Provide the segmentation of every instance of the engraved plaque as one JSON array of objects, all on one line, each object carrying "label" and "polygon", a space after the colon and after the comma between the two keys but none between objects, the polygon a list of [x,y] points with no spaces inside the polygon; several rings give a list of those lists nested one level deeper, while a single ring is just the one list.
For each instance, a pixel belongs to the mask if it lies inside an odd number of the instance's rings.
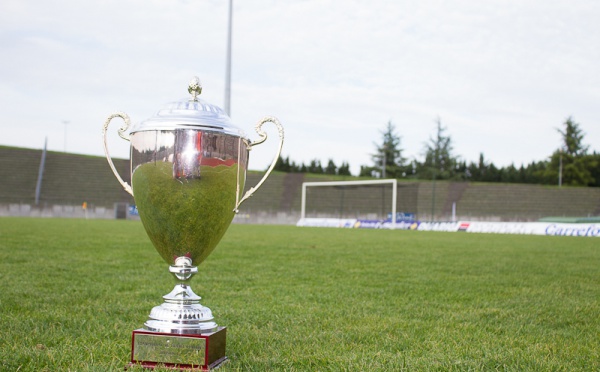
[{"label": "engraved plaque", "polygon": [[158,365],[173,366],[184,369],[194,369],[205,370],[213,368],[226,360],[225,354],[226,332],[226,327],[221,327],[215,332],[199,335],[195,334],[186,335],[178,334],[170,334],[159,332],[151,332],[143,329],[135,330],[132,335],[132,357],[130,365],[140,365],[146,368],[153,368]]},{"label": "engraved plaque", "polygon": [[134,359],[140,361],[158,362],[174,364],[185,364],[204,365],[205,361],[206,339],[189,337],[160,335],[158,334],[137,334],[134,341],[133,354]]}]

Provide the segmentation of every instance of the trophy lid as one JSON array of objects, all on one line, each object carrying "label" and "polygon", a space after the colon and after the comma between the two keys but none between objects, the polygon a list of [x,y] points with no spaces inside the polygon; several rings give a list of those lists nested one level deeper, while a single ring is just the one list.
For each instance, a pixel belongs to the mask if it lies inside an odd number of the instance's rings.
[{"label": "trophy lid", "polygon": [[211,104],[197,97],[203,91],[198,77],[193,77],[188,88],[191,97],[168,103],[163,107],[152,117],[136,125],[132,128],[131,133],[143,131],[158,130],[191,129],[196,129],[207,130],[229,134],[241,137],[246,137],[245,133],[233,124],[229,116],[219,107]]}]

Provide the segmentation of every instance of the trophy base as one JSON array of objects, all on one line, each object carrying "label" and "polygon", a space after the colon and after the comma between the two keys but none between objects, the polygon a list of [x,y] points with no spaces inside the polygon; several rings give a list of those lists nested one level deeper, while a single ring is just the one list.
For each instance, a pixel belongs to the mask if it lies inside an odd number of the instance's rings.
[{"label": "trophy base", "polygon": [[226,327],[219,327],[215,332],[200,334],[181,334],[154,332],[143,329],[134,330],[132,334],[132,353],[131,361],[128,366],[139,366],[149,369],[153,369],[157,367],[180,370],[207,371],[218,367],[228,359],[225,355],[226,337]]}]

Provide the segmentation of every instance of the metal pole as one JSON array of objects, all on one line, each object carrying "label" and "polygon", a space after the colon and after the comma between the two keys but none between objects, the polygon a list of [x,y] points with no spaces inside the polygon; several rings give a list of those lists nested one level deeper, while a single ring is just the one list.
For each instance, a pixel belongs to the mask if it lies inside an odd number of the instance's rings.
[{"label": "metal pole", "polygon": [[384,145],[384,149],[382,163],[382,178],[386,178],[386,148]]},{"label": "metal pole", "polygon": [[43,174],[45,166],[45,162],[47,149],[47,138],[46,136],[44,147],[41,158],[40,165],[38,173],[38,177],[36,185],[35,196],[35,205],[38,205],[40,197],[41,191],[42,182]]},{"label": "metal pole", "polygon": [[436,163],[435,159],[437,158],[437,150],[434,155],[435,155],[434,159],[433,160],[433,169],[432,190],[432,196],[431,217],[431,221],[435,220],[434,216],[435,214],[435,198],[436,186],[435,182],[436,178]]},{"label": "metal pole", "polygon": [[559,168],[559,172],[558,187],[561,187],[562,185],[562,178],[563,162],[563,158],[562,153],[563,155],[562,148],[560,151]]},{"label": "metal pole", "polygon": [[456,202],[453,202],[452,207],[452,222],[456,222]]},{"label": "metal pole", "polygon": [[435,170],[434,172],[432,184],[432,202],[431,217],[431,221],[433,221],[436,219],[434,218],[435,212],[435,199],[436,187],[435,178],[436,180],[435,174]]},{"label": "metal pole", "polygon": [[301,219],[304,219],[306,215],[306,183],[303,183],[302,188],[301,208]]},{"label": "metal pole", "polygon": [[233,0],[230,0],[229,3],[228,26],[227,50],[226,63],[226,73],[225,92],[225,96],[224,109],[227,115],[231,117],[230,101],[231,97],[231,71],[232,49],[232,14]]},{"label": "metal pole", "polygon": [[343,186],[341,192],[340,208],[339,215],[338,213],[339,219],[342,219],[344,214],[344,203],[345,189]]},{"label": "metal pole", "polygon": [[395,229],[397,221],[397,181],[398,180],[394,179],[392,185],[393,188],[392,193],[392,225],[391,229]]}]

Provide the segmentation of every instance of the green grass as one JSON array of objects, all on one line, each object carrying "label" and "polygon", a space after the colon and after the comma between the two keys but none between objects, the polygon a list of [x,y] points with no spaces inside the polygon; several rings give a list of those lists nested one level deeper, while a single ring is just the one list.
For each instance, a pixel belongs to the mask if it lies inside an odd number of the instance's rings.
[{"label": "green grass", "polygon": [[[600,240],[593,238],[553,237],[455,233],[295,228],[291,226],[264,226],[232,225],[214,253],[201,265],[192,285],[221,325],[227,325],[227,363],[219,371],[591,371],[600,369]],[[139,222],[123,221],[0,218],[0,371],[121,371],[130,358],[131,331],[142,326],[151,308],[163,302],[161,296],[171,291],[173,283],[166,265],[152,246]]]}]

